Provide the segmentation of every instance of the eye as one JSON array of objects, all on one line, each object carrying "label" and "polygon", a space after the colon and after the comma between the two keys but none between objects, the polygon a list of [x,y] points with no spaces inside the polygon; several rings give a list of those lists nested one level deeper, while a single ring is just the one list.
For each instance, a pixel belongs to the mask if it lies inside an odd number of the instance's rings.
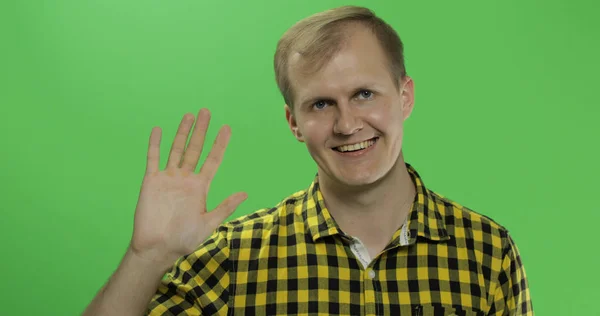
[{"label": "eye", "polygon": [[358,95],[359,98],[364,99],[369,99],[373,97],[373,92],[372,92],[368,90],[361,90]]},{"label": "eye", "polygon": [[320,110],[324,109],[327,105],[327,102],[323,100],[316,101],[318,102],[313,103],[313,108]]}]

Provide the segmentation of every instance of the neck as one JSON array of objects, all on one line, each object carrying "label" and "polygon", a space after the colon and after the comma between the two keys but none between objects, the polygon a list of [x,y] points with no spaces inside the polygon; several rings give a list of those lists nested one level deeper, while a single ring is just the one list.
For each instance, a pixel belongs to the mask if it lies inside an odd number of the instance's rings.
[{"label": "neck", "polygon": [[375,183],[359,187],[351,187],[338,183],[329,177],[319,173],[320,188],[327,208],[340,227],[346,234],[355,235],[361,238],[374,239],[389,238],[403,223],[413,203],[416,191],[405,164],[402,153],[396,163],[386,175]]}]

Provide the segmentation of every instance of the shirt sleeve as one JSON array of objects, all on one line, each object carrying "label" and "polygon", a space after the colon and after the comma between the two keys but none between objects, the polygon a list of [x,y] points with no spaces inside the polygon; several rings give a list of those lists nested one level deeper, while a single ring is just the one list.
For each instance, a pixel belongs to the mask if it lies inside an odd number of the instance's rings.
[{"label": "shirt sleeve", "polygon": [[229,246],[224,231],[217,231],[192,254],[181,258],[176,262],[170,272],[166,274],[149,304],[145,315],[155,316],[160,315],[189,315],[220,314],[227,308],[229,280]]},{"label": "shirt sleeve", "polygon": [[498,278],[498,285],[494,294],[494,299],[489,315],[494,315],[498,316],[502,315],[519,316],[530,316],[534,315],[526,273],[517,247],[510,235],[507,235],[507,241],[503,251],[503,256],[501,268]]}]

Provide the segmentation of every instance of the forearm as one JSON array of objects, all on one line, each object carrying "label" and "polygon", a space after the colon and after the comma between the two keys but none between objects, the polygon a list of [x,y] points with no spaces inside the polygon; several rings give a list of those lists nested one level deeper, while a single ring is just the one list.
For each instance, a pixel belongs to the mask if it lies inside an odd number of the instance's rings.
[{"label": "forearm", "polygon": [[89,305],[82,315],[87,316],[114,315],[143,315],[153,295],[158,287],[163,276],[167,269],[164,263],[152,262],[143,259],[137,256],[132,252],[128,250],[119,266],[115,272]]}]

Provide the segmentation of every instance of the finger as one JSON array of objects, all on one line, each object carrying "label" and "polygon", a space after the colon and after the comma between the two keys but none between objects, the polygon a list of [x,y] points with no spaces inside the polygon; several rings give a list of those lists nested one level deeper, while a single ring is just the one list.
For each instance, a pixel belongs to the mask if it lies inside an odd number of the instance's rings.
[{"label": "finger", "polygon": [[214,142],[213,146],[204,163],[199,173],[208,180],[209,184],[214,177],[223,159],[224,153],[229,141],[231,133],[231,130],[229,126],[225,125],[220,130]]},{"label": "finger", "polygon": [[244,192],[239,192],[228,197],[222,202],[212,211],[206,214],[209,222],[212,228],[215,228],[223,222],[236,210],[239,205],[247,199],[248,195]]},{"label": "finger", "polygon": [[184,150],[191,127],[194,121],[194,117],[191,113],[186,113],[183,117],[179,127],[170,151],[169,158],[167,164],[167,168],[174,168],[179,167]]},{"label": "finger", "polygon": [[185,151],[182,163],[181,164],[181,168],[190,171],[194,171],[198,163],[204,144],[205,138],[209,124],[210,118],[210,113],[208,109],[201,109],[198,114],[198,118],[195,125],[190,141]]},{"label": "finger", "polygon": [[149,145],[147,155],[146,173],[153,173],[159,171],[160,157],[160,145],[162,133],[160,127],[154,127],[151,132],[149,140]]}]

